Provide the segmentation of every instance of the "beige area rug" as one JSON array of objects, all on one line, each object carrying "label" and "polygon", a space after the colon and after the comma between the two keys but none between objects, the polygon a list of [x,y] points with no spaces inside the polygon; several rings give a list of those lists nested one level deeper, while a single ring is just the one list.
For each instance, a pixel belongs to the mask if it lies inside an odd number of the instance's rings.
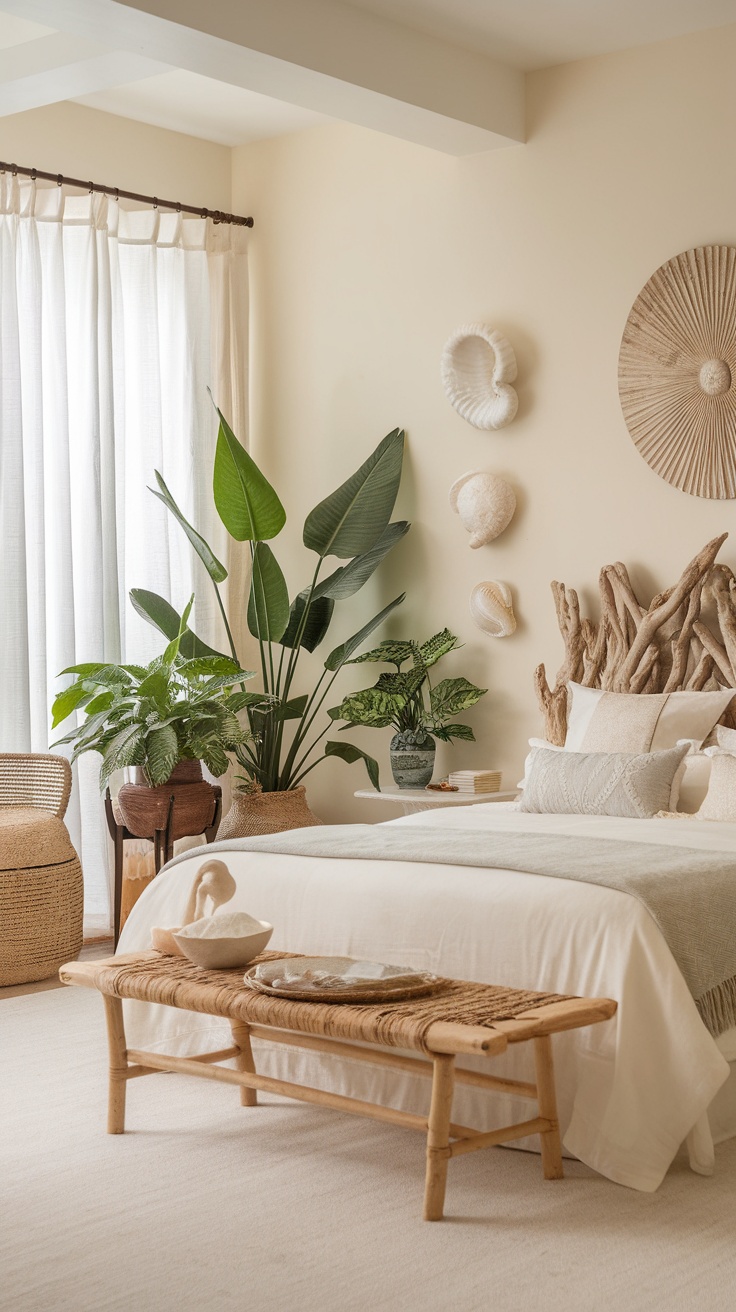
[{"label": "beige area rug", "polygon": [[582,1165],[568,1161],[566,1181],[543,1183],[538,1156],[501,1149],[460,1159],[451,1165],[445,1223],[422,1223],[423,1147],[420,1135],[268,1097],[259,1109],[241,1109],[236,1090],[171,1075],[146,1077],[129,1085],[129,1134],[105,1135],[106,1053],[100,998],[77,988],[4,999],[0,1007],[0,1306],[4,1312],[218,1312],[232,1309],[277,1312],[594,1312],[663,1308],[673,1312],[736,1307],[736,1141],[718,1148],[716,1176],[703,1180],[678,1161],[656,1195],[636,1194],[596,1176]]}]

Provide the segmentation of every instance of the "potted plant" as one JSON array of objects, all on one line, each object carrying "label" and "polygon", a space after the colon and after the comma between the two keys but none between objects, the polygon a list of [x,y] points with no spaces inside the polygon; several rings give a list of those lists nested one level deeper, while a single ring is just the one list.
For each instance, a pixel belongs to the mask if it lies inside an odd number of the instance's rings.
[{"label": "potted plant", "polygon": [[225,773],[229,764],[229,755],[248,741],[249,733],[237,716],[246,707],[264,702],[261,695],[245,691],[243,684],[254,675],[228,657],[200,651],[187,628],[191,601],[182,617],[175,636],[162,655],[146,666],[87,663],[70,667],[61,673],[75,675],[73,683],[57,695],[52,708],[54,728],[75,711],[85,711],[85,720],[54,745],[73,744],[72,761],[85,752],[95,751],[101,754],[100,787],[104,789],[114,771],[134,766],[135,780],[122,786],[117,797],[124,823],[131,833],[147,837],[166,826],[173,795],[170,838],[202,832],[212,823],[216,798],[212,785],[202,778],[202,761],[216,778]]},{"label": "potted plant", "polygon": [[[436,739],[449,742],[455,739],[474,741],[473,731],[468,725],[455,722],[453,718],[474,705],[488,690],[479,688],[464,678],[447,678],[432,686],[429,671],[445,655],[460,645],[456,636],[445,629],[420,644],[413,640],[383,642],[376,648],[355,658],[351,664],[382,661],[395,666],[395,673],[382,673],[374,686],[349,695],[331,712],[332,718],[348,721],[345,727],[362,725],[379,728],[391,726],[396,730],[390,744],[390,756],[393,778],[400,788],[421,788],[430,782],[434,770]],[[410,668],[402,669],[410,661]]]},{"label": "potted plant", "polygon": [[[405,521],[390,522],[402,471],[404,435],[399,429],[389,433],[357,470],[308,514],[303,529],[303,543],[312,556],[309,568],[310,581],[290,600],[286,580],[270,544],[286,523],[286,513],[280,499],[218,410],[219,424],[212,489],[217,513],[233,540],[249,543],[252,571],[247,603],[247,625],[258,646],[262,689],[269,701],[247,706],[250,735],[233,749],[243,773],[234,793],[233,808],[220,827],[220,836],[274,831],[315,822],[306,804],[303,781],[322,760],[335,755],[350,764],[362,758],[377,788],[378,764],[360,749],[346,742],[323,741],[331,725],[322,707],[339,672],[372,633],[405,598],[399,594],[355,632],[330,650],[312,690],[304,692],[299,680],[301,653],[314,651],[325,639],[337,604],[360,590],[411,526]],[[220,588],[228,572],[196,529],[185,519],[160,473],[156,472],[157,489],[151,489],[173,515],[202,561],[213,586],[234,662],[239,660]],[[179,629],[180,619],[166,598],[135,588],[130,597],[138,612],[170,638]],[[337,568],[325,569],[330,556],[336,558]],[[186,628],[187,637],[199,642]]]}]

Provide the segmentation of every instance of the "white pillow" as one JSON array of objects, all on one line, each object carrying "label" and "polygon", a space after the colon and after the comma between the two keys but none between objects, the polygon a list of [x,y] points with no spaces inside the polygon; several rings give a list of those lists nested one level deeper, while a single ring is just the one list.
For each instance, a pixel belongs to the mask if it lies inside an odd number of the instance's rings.
[{"label": "white pillow", "polygon": [[576,751],[640,752],[669,749],[681,740],[692,739],[700,746],[721,717],[736,693],[733,689],[711,692],[679,692],[656,694],[613,693],[568,682],[568,720],[565,749]]},{"label": "white pillow", "polygon": [[[716,748],[699,751],[697,740],[679,740],[676,746],[689,746],[689,751],[674,777],[669,806],[671,812],[678,811],[682,813],[693,814],[698,811],[704,801],[708,791],[711,769],[711,755],[722,749]],[[539,738],[529,738],[530,751],[525,760],[523,779],[516,786],[522,792],[527,782],[535,749],[540,748],[560,752],[570,750],[566,747],[561,747]],[[732,735],[733,751],[736,755],[736,730],[724,730],[722,726],[718,726],[719,743],[721,733]]]}]

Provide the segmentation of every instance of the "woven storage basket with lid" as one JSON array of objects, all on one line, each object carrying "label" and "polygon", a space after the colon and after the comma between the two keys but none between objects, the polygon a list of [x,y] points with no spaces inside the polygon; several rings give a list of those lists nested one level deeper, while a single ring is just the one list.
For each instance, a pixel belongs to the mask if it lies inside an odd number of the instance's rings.
[{"label": "woven storage basket with lid", "polygon": [[[81,866],[61,816],[66,808],[70,779],[68,763],[60,758],[5,755],[0,761],[0,986],[29,982],[51,977],[63,963],[77,956],[82,948],[83,883]],[[55,762],[48,768],[48,778],[58,771],[59,789],[47,782],[46,762]],[[12,762],[12,779],[3,767]],[[15,799],[38,804],[13,805]]]}]

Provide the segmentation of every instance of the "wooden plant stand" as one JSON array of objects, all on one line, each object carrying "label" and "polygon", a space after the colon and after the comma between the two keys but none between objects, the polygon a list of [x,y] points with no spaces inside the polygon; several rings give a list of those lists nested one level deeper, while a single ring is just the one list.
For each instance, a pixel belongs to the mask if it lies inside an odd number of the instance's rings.
[{"label": "wooden plant stand", "polygon": [[[173,794],[169,800],[168,811],[164,827],[147,835],[133,834],[115,812],[115,806],[108,787],[104,801],[107,824],[114,850],[113,929],[113,940],[116,947],[120,936],[124,854],[124,840],[145,838],[153,843],[154,866],[155,874],[174,856],[174,838],[198,835],[177,832],[173,835],[172,826],[175,798]],[[220,785],[213,785],[214,811],[211,825],[203,831],[207,845],[215,841],[221,817],[222,801],[222,791]]]},{"label": "wooden plant stand", "polygon": [[[567,998],[548,1001],[553,996],[448,980],[442,991],[425,999],[376,1005],[327,1004],[276,999],[244,988],[241,971],[205,971],[184,960],[149,952],[90,962],[71,962],[59,970],[63,983],[96,988],[102,993],[106,1012],[109,1050],[108,1134],[124,1133],[127,1081],[158,1072],[177,1072],[239,1086],[242,1106],[255,1107],[259,1090],[417,1130],[426,1135],[425,1221],[442,1219],[449,1159],[535,1134],[540,1136],[544,1178],[559,1179],[563,1174],[550,1035],[604,1021],[616,1012],[616,1001],[604,998]],[[431,1077],[430,1109],[426,1117],[257,1074],[251,1044],[253,1037]],[[233,1046],[187,1059],[127,1047],[123,1023],[122,998],[134,998],[230,1019]],[[538,1102],[537,1116],[484,1134],[455,1123],[450,1119],[455,1082],[516,1095]],[[529,1041],[534,1043],[536,1082],[528,1083],[455,1067],[461,1054],[496,1056],[512,1044]],[[416,1049],[425,1055],[416,1058],[389,1051],[389,1047]],[[237,1070],[216,1064],[235,1057]],[[260,960],[292,954],[268,952]]]}]

